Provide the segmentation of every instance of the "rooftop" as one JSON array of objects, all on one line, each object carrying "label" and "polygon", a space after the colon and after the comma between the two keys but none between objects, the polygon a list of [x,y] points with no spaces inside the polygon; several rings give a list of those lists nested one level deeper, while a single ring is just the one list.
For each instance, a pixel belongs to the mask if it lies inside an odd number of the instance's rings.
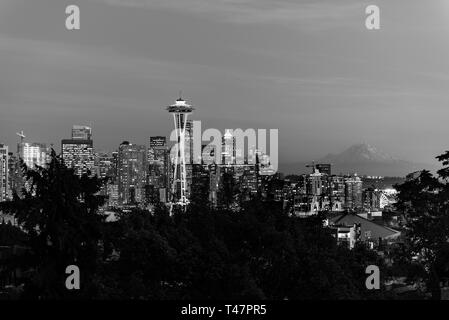
[{"label": "rooftop", "polygon": [[400,236],[401,232],[384,226],[379,225],[371,221],[357,215],[353,214],[342,214],[329,219],[330,225],[336,225],[340,226],[342,225],[351,226],[355,224],[360,224],[361,228],[361,234],[362,240],[374,239],[373,240],[380,238],[385,239],[391,239],[396,238]]}]

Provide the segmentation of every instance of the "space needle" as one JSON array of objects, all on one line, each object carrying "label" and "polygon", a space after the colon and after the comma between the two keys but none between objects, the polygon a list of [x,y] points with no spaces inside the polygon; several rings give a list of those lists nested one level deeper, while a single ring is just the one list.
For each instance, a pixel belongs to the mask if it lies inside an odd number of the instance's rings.
[{"label": "space needle", "polygon": [[[175,104],[171,105],[166,108],[173,116],[177,139],[177,143],[174,147],[175,148],[174,166],[173,181],[171,193],[170,214],[172,214],[174,205],[179,205],[185,210],[189,202],[189,201],[186,195],[187,187],[186,161],[185,148],[185,136],[187,119],[188,115],[192,113],[194,109],[191,105],[187,104],[185,100],[183,100],[180,93],[180,98],[176,100]],[[178,194],[178,185],[180,186]]]}]

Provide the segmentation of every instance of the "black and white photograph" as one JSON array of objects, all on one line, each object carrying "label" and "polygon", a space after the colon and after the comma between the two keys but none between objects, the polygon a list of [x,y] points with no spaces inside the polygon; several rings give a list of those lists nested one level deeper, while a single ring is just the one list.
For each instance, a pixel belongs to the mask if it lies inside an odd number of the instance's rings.
[{"label": "black and white photograph", "polygon": [[[449,301],[449,0],[0,0],[0,303],[63,301],[137,301],[167,308],[176,319],[239,318],[263,319],[276,314],[275,302],[289,307],[316,301]],[[340,306],[349,317],[351,303]]]}]

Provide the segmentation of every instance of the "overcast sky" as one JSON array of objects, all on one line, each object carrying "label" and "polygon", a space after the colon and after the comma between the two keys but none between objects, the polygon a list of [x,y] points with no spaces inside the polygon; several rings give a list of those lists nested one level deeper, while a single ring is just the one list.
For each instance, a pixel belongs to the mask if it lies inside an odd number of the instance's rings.
[{"label": "overcast sky", "polygon": [[[375,1],[347,0],[6,0],[0,0],[0,140],[15,150],[16,132],[23,129],[30,141],[53,143],[59,148],[61,138],[69,138],[72,124],[92,124],[94,132],[94,144],[100,150],[114,150],[122,140],[145,144],[150,135],[168,135],[173,123],[164,107],[174,102],[180,89],[188,102],[197,106],[193,118],[203,122],[203,127],[224,128],[279,128],[281,162],[308,160],[338,152],[355,143],[367,142],[397,157],[427,163],[449,147],[449,0],[395,0]],[[365,27],[365,7],[371,3],[381,7],[381,31],[368,31]],[[81,11],[81,31],[65,30],[65,6],[77,4]]]}]

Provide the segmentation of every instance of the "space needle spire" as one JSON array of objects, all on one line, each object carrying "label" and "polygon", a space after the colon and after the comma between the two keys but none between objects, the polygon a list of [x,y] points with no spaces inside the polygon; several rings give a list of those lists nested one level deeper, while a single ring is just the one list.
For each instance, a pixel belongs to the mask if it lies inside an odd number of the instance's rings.
[{"label": "space needle spire", "polygon": [[189,202],[189,201],[186,195],[187,191],[186,155],[185,154],[185,138],[187,119],[188,115],[192,113],[194,109],[193,106],[189,105],[182,97],[182,92],[180,91],[179,97],[175,102],[175,104],[171,105],[166,108],[173,116],[175,129],[177,138],[177,142],[174,147],[175,151],[174,164],[173,181],[171,189],[170,214],[172,214],[174,205],[179,205],[185,210]]}]

